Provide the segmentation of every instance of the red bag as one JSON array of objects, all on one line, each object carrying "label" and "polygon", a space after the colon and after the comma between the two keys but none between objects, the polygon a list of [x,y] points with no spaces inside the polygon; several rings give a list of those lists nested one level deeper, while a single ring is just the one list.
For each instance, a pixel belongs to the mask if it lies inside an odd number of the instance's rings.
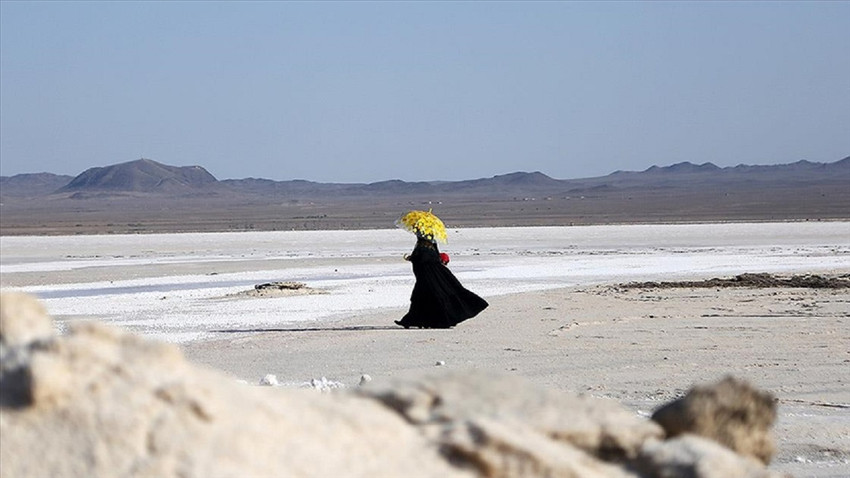
[{"label": "red bag", "polygon": [[443,265],[447,265],[450,261],[449,255],[445,253],[440,253],[440,258]]}]

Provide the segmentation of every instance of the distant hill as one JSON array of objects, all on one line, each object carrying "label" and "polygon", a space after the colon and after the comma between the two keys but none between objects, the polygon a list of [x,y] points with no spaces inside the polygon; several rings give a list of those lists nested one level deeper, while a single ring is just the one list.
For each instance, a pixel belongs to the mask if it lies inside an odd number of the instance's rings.
[{"label": "distant hill", "polygon": [[540,172],[520,172],[462,181],[408,182],[394,179],[370,183],[323,183],[301,180],[279,181],[257,178],[218,180],[201,166],[175,167],[145,159],[88,170],[73,178],[45,173],[0,178],[1,235],[321,229],[336,230],[391,227],[402,211],[432,207],[450,227],[467,227],[692,222],[850,220],[850,157],[832,163],[798,162],[783,165],[719,167],[711,163],[695,164],[688,162],[651,167],[642,171],[618,171],[602,177],[557,180]]},{"label": "distant hill", "polygon": [[457,181],[413,182],[390,180],[371,183],[323,183],[301,180],[278,181],[256,178],[218,180],[201,166],[175,167],[147,159],[141,159],[109,166],[90,168],[74,178],[44,173],[0,177],[1,195],[11,197],[34,197],[52,194],[73,194],[75,199],[137,193],[153,194],[164,197],[191,194],[213,194],[224,197],[264,197],[286,199],[307,199],[382,196],[417,197],[438,196],[442,198],[467,196],[482,197],[548,196],[580,193],[622,191],[647,188],[765,186],[775,187],[823,182],[850,181],[850,157],[831,163],[817,163],[803,160],[792,164],[759,166],[742,165],[721,168],[711,163],[697,164],[682,162],[667,166],[654,166],[642,171],[618,171],[605,176],[579,179],[555,179],[540,172],[517,172],[485,178]]},{"label": "distant hill", "polygon": [[453,196],[471,194],[476,195],[513,194],[538,188],[559,188],[564,181],[554,179],[540,172],[517,172],[481,179],[458,181],[410,182],[399,180],[389,180],[371,183],[319,183],[301,180],[287,181],[274,181],[262,179],[225,180],[221,183],[236,191],[250,195],[289,197],[301,196],[312,198],[329,196],[334,197],[354,197],[374,195],[383,196],[424,196],[437,194]]},{"label": "distant hill", "polygon": [[72,179],[69,183],[57,190],[57,192],[111,192],[179,194],[207,189],[211,186],[217,184],[218,180],[201,166],[178,167],[165,165],[149,159],[137,160],[105,167],[97,167],[89,169]]},{"label": "distant hill", "polygon": [[221,183],[244,194],[280,197],[339,197],[372,195],[385,196],[429,196],[452,197],[467,196],[484,197],[542,196],[563,195],[583,191],[609,191],[647,188],[694,187],[731,187],[744,185],[783,186],[823,181],[830,182],[850,180],[850,157],[833,163],[818,163],[803,161],[784,165],[719,167],[711,163],[697,164],[683,162],[664,167],[656,166],[638,172],[618,171],[605,176],[579,179],[554,179],[540,172],[518,172],[473,180],[430,182],[409,182],[394,180],[365,184],[334,184],[303,181],[274,181],[263,179],[225,180]]},{"label": "distant hill", "polygon": [[748,165],[740,164],[736,166],[721,168],[711,163],[706,163],[698,165],[688,162],[683,162],[664,167],[653,166],[641,172],[630,172],[618,171],[604,177],[612,179],[639,178],[643,179],[674,176],[692,179],[701,178],[732,179],[757,179],[771,181],[779,180],[790,181],[818,180],[834,177],[850,178],[850,156],[841,160],[831,163],[821,163],[802,160],[794,163],[774,165]]},{"label": "distant hill", "polygon": [[0,177],[0,196],[15,197],[34,197],[47,195],[61,188],[70,182],[73,178],[72,176],[62,175],[58,175],[50,173],[28,173],[8,177],[4,176]]}]

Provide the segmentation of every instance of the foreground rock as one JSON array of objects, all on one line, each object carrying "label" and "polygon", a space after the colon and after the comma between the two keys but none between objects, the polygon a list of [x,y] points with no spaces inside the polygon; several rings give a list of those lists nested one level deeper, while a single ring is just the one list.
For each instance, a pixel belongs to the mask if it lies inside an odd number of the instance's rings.
[{"label": "foreground rock", "polygon": [[383,386],[366,388],[360,394],[376,398],[401,414],[431,440],[440,443],[454,461],[472,466],[479,475],[496,477],[521,476],[552,476],[610,477],[629,476],[620,465],[634,461],[646,440],[663,438],[663,431],[654,423],[641,418],[612,401],[584,396],[576,396],[532,386],[525,380],[514,376],[449,372],[444,374],[397,381]]},{"label": "foreground rock", "polygon": [[747,383],[729,377],[711,386],[698,386],[689,391],[686,396],[662,407],[653,414],[653,420],[661,424],[668,436],[674,437],[687,433],[708,437],[743,455],[755,458],[766,464],[770,462],[775,450],[770,430],[776,418],[775,398],[770,394],[756,390]]},{"label": "foreground rock", "polygon": [[[321,394],[307,390],[278,390],[240,385],[223,375],[190,365],[175,346],[149,342],[115,329],[95,324],[73,327],[68,335],[32,349],[28,366],[30,391],[23,401],[20,394],[6,401],[6,391],[20,387],[18,375],[3,374],[0,389],[4,405],[0,412],[0,460],[3,477],[74,477],[145,476],[170,477],[355,476],[467,476],[440,458],[437,448],[397,415],[375,401],[348,394]],[[14,309],[19,297],[1,296],[2,310]],[[3,340],[6,336],[7,316],[4,320]]]},{"label": "foreground rock", "polygon": [[666,440],[663,428],[605,399],[572,395],[539,387],[513,376],[458,372],[407,378],[388,383],[370,382],[358,390],[321,394],[314,391],[245,386],[216,372],[190,365],[175,346],[149,342],[130,334],[96,324],[76,325],[64,337],[53,336],[50,320],[37,302],[27,296],[3,294],[0,298],[0,359],[0,460],[3,476],[142,476],[219,477],[263,476],[570,477],[775,477],[760,463],[714,441],[688,433]]}]

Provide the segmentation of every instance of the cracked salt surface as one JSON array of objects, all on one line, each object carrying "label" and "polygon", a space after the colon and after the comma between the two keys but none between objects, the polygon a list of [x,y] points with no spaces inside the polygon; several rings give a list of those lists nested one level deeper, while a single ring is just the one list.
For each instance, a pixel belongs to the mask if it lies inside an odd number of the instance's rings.
[{"label": "cracked salt surface", "polygon": [[[304,231],[101,236],[3,237],[0,246],[0,277],[20,285],[10,288],[39,295],[62,328],[66,321],[84,318],[109,322],[158,339],[180,342],[210,338],[224,330],[273,328],[304,322],[365,315],[378,309],[406,308],[414,281],[409,264],[400,258],[412,248],[414,238],[404,231],[394,229],[359,231]],[[553,288],[634,281],[707,278],[750,272],[799,273],[850,270],[850,222],[820,223],[720,224],[449,229],[449,244],[441,248],[452,256],[451,268],[465,286],[485,297]],[[328,294],[236,299],[225,297],[269,281],[298,281]],[[57,279],[61,274],[75,274],[72,281]]]}]

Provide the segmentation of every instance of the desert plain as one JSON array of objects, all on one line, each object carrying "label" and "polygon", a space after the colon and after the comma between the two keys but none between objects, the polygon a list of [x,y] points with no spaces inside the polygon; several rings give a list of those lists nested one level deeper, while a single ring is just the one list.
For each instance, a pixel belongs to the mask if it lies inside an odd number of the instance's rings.
[{"label": "desert plain", "polygon": [[[405,330],[392,323],[405,312],[414,277],[400,256],[412,247],[413,237],[401,230],[309,231],[91,236],[1,237],[0,279],[4,290],[28,291],[41,299],[61,329],[73,321],[98,319],[155,339],[178,343],[190,361],[230,373],[234,379],[256,384],[272,375],[283,386],[300,387],[315,381],[355,388],[365,374],[375,381],[436,368],[491,371],[521,375],[542,385],[616,400],[643,416],[697,384],[714,381],[731,374],[775,395],[780,415],[774,429],[778,452],[769,468],[802,477],[850,477],[850,288],[719,286],[698,281],[758,272],[783,277],[814,274],[846,281],[850,276],[850,222],[830,222],[750,223],[451,229],[445,250],[453,259],[449,265],[464,285],[489,300],[489,309],[450,330]],[[305,284],[302,289],[263,296],[249,293],[257,283],[291,281]],[[629,286],[649,282],[696,282],[686,287]]]}]

